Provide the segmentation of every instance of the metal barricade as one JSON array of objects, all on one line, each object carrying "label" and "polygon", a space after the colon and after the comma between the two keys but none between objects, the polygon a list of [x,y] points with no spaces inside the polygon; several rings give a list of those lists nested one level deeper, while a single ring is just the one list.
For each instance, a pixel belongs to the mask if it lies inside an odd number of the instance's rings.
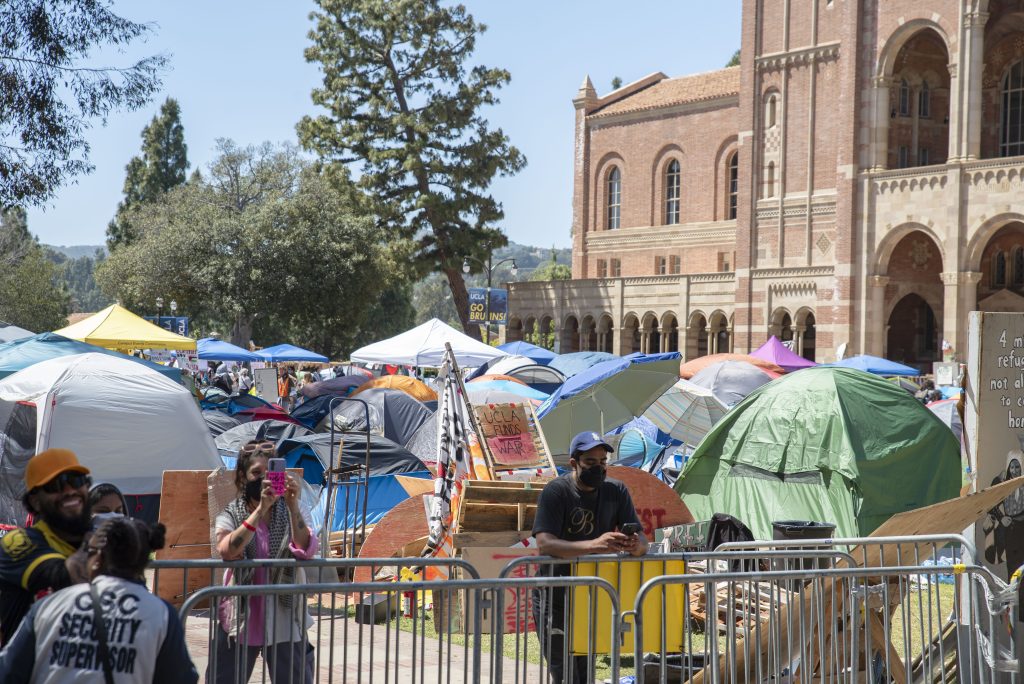
[{"label": "metal barricade", "polygon": [[[992,614],[987,605],[960,594],[963,587],[992,591],[998,587],[984,568],[960,565],[949,568],[930,566],[871,568],[843,567],[797,571],[742,572],[665,576],[649,580],[638,592],[633,611],[625,617],[634,623],[634,655],[638,682],[825,682],[945,682],[957,677],[961,682],[999,682],[1017,654],[978,638],[979,631],[955,629],[963,617],[970,625],[990,622]],[[650,604],[664,603],[671,592],[682,590],[683,617],[678,625],[662,624],[658,648],[645,647],[645,632],[650,624],[644,615]],[[695,614],[691,596],[701,589],[708,600],[702,620]],[[719,603],[742,605],[723,622],[711,617],[721,614]],[[946,584],[942,575],[952,571],[967,580],[961,584]],[[959,665],[969,655],[969,662],[992,665],[965,669]]]},{"label": "metal barricade", "polygon": [[[596,622],[567,626],[565,641],[569,657],[581,663],[587,681],[619,680],[620,641],[618,629],[619,600],[611,584],[594,577],[554,577],[550,578],[307,584],[251,585],[206,588],[187,598],[180,612],[196,667],[211,674],[208,681],[224,684],[274,679],[275,683],[300,682],[534,682],[544,684],[551,680],[551,653],[541,654],[536,634],[530,632],[532,618],[515,598],[525,592],[561,590],[586,607]],[[240,629],[241,640],[231,641],[221,625],[244,625],[262,612],[265,629],[275,631],[277,647],[245,646],[248,627]],[[215,605],[204,630],[195,607],[207,603]],[[312,605],[313,631],[294,621]],[[597,654],[607,645],[609,666],[598,670]],[[225,605],[238,611],[231,621],[224,622]],[[606,634],[593,627],[597,621],[607,626]],[[307,643],[306,635],[316,635],[315,643]],[[255,674],[248,670],[263,660]]]}]

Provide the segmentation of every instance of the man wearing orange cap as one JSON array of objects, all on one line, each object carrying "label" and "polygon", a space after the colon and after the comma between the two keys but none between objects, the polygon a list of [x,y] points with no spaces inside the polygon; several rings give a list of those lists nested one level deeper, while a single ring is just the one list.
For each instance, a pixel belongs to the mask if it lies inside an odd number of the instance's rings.
[{"label": "man wearing orange cap", "polygon": [[35,517],[32,527],[13,530],[0,539],[0,644],[7,644],[35,599],[76,583],[87,581],[86,554],[82,543],[91,525],[88,501],[88,491],[91,481],[88,468],[80,464],[75,454],[69,450],[53,448],[38,454],[30,459],[25,470],[26,491],[23,497],[25,508]]}]

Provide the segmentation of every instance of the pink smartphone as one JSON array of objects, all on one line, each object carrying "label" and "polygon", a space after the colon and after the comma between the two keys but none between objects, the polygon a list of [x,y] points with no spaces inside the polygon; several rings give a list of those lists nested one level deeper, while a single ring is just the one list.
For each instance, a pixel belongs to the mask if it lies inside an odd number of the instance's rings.
[{"label": "pink smartphone", "polygon": [[270,458],[268,464],[268,470],[267,477],[272,486],[273,493],[277,496],[281,496],[285,494],[286,488],[286,483],[285,460],[282,458]]}]

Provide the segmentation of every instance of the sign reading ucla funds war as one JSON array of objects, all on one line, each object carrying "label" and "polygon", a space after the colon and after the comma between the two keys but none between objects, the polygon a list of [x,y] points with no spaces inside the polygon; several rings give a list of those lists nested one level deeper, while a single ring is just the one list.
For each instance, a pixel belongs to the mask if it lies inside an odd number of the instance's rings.
[{"label": "sign reading ucla funds war", "polygon": [[469,308],[469,323],[483,323],[489,319],[489,323],[502,325],[507,324],[507,312],[508,308],[507,297],[507,290],[490,288],[490,307],[487,306],[488,288],[468,288]]},{"label": "sign reading ucla funds war", "polygon": [[[973,491],[980,491],[990,486],[1021,475],[1024,458],[1024,314],[972,312],[969,319],[968,382],[965,410],[966,443]],[[980,561],[1004,579],[1024,562],[1024,490],[1017,490],[975,525],[975,539]]]}]

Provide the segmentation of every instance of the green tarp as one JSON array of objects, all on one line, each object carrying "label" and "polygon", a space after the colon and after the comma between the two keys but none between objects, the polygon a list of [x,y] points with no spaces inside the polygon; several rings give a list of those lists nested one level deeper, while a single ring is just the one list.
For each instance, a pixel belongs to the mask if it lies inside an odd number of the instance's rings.
[{"label": "green tarp", "polygon": [[767,384],[742,401],[711,430],[685,465],[675,488],[697,521],[709,519],[714,513],[729,513],[746,523],[760,540],[772,538],[772,521],[799,520],[835,523],[837,536],[866,536],[894,514],[957,497],[961,483],[959,445],[948,426],[904,390],[859,370],[831,367],[804,369]]}]

